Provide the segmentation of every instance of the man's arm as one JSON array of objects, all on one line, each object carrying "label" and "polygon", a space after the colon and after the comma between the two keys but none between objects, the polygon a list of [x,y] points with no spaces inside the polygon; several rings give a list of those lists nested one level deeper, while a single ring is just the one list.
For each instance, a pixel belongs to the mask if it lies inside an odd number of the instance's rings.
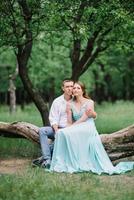
[{"label": "man's arm", "polygon": [[97,113],[93,110],[90,108],[88,108],[85,112],[88,117],[91,117],[95,119],[97,118]]},{"label": "man's arm", "polygon": [[92,100],[90,100],[89,105],[88,104],[87,108],[85,112],[88,117],[95,118],[96,119],[97,118],[97,114],[94,110],[94,101]]},{"label": "man's arm", "polygon": [[50,124],[56,133],[58,130],[58,115],[59,117],[58,108],[60,106],[58,106],[56,101],[54,100],[50,109],[49,116],[49,118]]}]

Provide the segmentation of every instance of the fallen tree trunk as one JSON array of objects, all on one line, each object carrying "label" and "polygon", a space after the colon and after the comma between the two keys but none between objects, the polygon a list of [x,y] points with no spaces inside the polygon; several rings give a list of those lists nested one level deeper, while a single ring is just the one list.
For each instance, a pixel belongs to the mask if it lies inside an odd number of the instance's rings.
[{"label": "fallen tree trunk", "polygon": [[124,129],[119,130],[119,131],[109,134],[104,134],[100,135],[101,137],[102,142],[106,150],[109,155],[110,159],[114,162],[112,163],[116,163],[120,161],[124,161],[128,160],[132,161],[133,160],[134,162],[134,125],[132,125]]},{"label": "fallen tree trunk", "polygon": [[38,133],[39,127],[36,126],[32,124],[25,122],[16,122],[10,123],[0,122],[0,136],[12,138],[17,138],[15,137],[22,138],[20,137],[28,139],[36,143],[39,143],[39,137]]},{"label": "fallen tree trunk", "polygon": [[[100,135],[102,142],[104,145],[106,150],[109,155],[110,158],[113,162],[114,163],[125,160],[134,160],[134,125],[133,125],[126,128],[116,132],[109,134],[104,134]],[[25,122],[18,122],[8,123],[0,122],[0,136],[7,137],[12,137],[10,138],[17,137],[21,137],[26,138],[32,141],[32,142],[39,143],[39,137],[38,133],[39,127],[36,126],[32,124]]]}]

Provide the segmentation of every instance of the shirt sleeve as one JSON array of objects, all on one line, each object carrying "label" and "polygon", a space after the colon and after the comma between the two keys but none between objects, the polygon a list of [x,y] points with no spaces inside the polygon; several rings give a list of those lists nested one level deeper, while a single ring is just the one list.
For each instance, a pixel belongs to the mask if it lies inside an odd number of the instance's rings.
[{"label": "shirt sleeve", "polygon": [[58,104],[55,100],[52,104],[51,108],[50,109],[49,116],[49,120],[52,127],[54,124],[58,125],[58,121],[59,117],[58,119],[59,113],[58,108]]}]

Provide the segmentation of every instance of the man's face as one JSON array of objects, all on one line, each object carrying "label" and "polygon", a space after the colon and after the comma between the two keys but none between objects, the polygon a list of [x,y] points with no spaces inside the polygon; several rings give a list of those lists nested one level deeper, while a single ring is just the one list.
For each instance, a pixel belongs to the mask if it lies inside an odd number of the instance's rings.
[{"label": "man's face", "polygon": [[64,94],[71,96],[72,94],[73,87],[74,83],[71,81],[67,82],[64,82],[64,84],[62,88],[64,92]]}]

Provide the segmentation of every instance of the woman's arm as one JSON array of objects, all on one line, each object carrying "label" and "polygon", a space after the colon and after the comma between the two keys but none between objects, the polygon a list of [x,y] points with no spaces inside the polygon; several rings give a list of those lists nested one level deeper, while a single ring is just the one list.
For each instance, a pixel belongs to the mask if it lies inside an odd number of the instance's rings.
[{"label": "woman's arm", "polygon": [[87,107],[87,108],[83,114],[80,119],[79,119],[75,122],[72,124],[78,124],[85,121],[90,117],[92,118],[96,118],[97,116],[97,114],[94,110],[94,101],[90,100],[90,102]]},{"label": "woman's arm", "polygon": [[79,119],[73,123],[73,125],[81,123],[87,120],[88,118],[87,114],[85,113],[87,112],[84,112],[80,119]]}]

